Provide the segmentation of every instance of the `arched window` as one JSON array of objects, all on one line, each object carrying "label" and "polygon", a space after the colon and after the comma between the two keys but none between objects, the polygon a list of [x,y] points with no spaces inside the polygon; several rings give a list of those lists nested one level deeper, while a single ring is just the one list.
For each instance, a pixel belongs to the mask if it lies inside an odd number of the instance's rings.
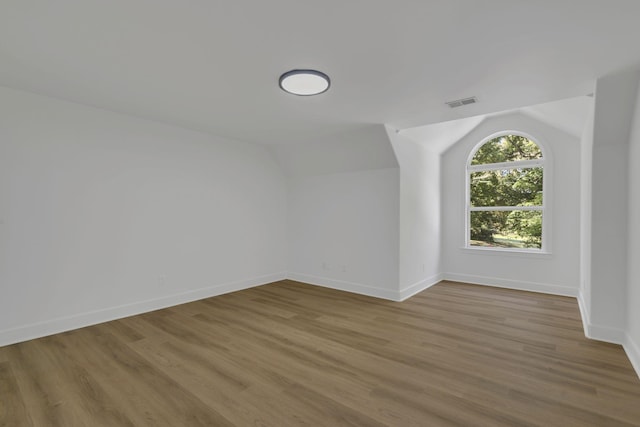
[{"label": "arched window", "polygon": [[542,148],[529,137],[518,134],[505,133],[493,136],[479,144],[473,152],[467,164],[468,193],[467,202],[467,247],[476,248],[494,248],[508,250],[540,251],[545,248],[543,225],[545,221],[543,181],[544,171],[544,158]]}]

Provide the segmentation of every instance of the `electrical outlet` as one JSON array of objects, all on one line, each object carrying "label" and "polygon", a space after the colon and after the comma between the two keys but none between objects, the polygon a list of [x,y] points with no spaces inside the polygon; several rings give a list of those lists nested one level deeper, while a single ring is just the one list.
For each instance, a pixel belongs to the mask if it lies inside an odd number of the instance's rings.
[{"label": "electrical outlet", "polygon": [[161,286],[165,286],[167,281],[167,276],[163,274],[162,274],[158,276],[158,285]]}]

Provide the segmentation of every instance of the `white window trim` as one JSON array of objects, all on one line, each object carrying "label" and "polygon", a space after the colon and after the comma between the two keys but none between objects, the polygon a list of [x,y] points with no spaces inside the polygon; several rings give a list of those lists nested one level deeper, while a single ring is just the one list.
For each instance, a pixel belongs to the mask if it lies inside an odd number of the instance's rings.
[{"label": "white window trim", "polygon": [[[545,165],[544,164],[544,152],[542,159],[526,160],[520,160],[508,162],[495,163],[476,165],[469,165],[470,160],[469,159],[467,170],[470,174],[472,172],[483,171],[487,171],[507,169],[518,169],[533,168]],[[476,151],[477,153],[477,148],[480,148],[482,146],[478,146],[474,151],[474,155]],[[513,167],[514,163],[518,165],[518,167]],[[536,140],[530,140],[534,142]]]},{"label": "white window trim", "polygon": [[[463,250],[475,253],[500,254],[511,253],[521,255],[543,255],[547,256],[551,254],[551,211],[550,207],[553,171],[551,154],[545,143],[541,142],[539,138],[519,130],[505,130],[491,134],[473,147],[465,163],[465,226]],[[472,207],[470,197],[470,176],[472,172],[491,170],[528,168],[541,166],[544,168],[543,189],[543,197],[542,206],[526,206]],[[512,248],[482,247],[470,245],[470,222],[471,218],[470,211],[505,211],[507,210],[533,210],[542,212],[542,245],[540,249],[532,248]],[[542,153],[542,159],[513,161],[483,165],[471,165],[472,160],[479,148],[492,139],[507,134],[519,135],[527,138],[537,144]]]},{"label": "white window trim", "polygon": [[[540,206],[539,204],[534,206],[502,206],[470,207],[469,210],[472,211],[512,211],[516,210],[527,211],[544,211],[544,205]],[[544,193],[543,196],[544,199]]]}]

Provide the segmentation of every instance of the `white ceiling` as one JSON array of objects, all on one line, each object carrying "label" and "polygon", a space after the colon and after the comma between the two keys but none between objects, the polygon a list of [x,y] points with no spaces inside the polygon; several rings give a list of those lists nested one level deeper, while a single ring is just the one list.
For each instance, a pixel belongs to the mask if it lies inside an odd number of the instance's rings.
[{"label": "white ceiling", "polygon": [[471,117],[436,123],[419,126],[400,130],[399,133],[403,136],[413,141],[424,145],[429,151],[441,153],[457,142],[469,133],[481,123],[487,116],[485,115],[480,115]]},{"label": "white ceiling", "polygon": [[377,169],[398,168],[398,163],[385,128],[381,125],[371,125],[357,130],[328,135],[303,144],[290,144],[272,145],[272,151],[276,159],[287,176],[296,178],[304,176],[321,175]]},{"label": "white ceiling", "polygon": [[[293,0],[246,1],[238,0],[0,0],[0,84],[108,109],[259,143],[289,143],[382,123],[403,128],[473,116],[591,93],[595,78],[611,72],[640,65],[640,0],[331,0],[315,1]],[[332,76],[331,90],[317,97],[295,97],[282,92],[277,85],[279,74],[293,68],[316,68]],[[480,103],[453,110],[443,102],[476,95]]]},{"label": "white ceiling", "polygon": [[419,143],[432,152],[441,153],[459,141],[468,134],[487,118],[506,115],[518,112],[526,115],[549,126],[556,128],[576,138],[582,137],[588,115],[594,98],[585,95],[577,97],[559,100],[510,110],[424,125],[403,129],[399,131],[402,136]]}]

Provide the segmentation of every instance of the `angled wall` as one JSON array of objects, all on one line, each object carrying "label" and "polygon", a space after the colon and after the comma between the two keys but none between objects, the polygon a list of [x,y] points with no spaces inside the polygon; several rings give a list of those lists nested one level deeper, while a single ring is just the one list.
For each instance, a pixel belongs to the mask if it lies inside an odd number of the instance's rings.
[{"label": "angled wall", "polygon": [[405,299],[442,280],[441,239],[441,161],[439,153],[427,149],[429,141],[417,142],[406,137],[392,129],[387,130],[400,166],[400,241],[399,254],[400,258],[399,273],[400,299]]},{"label": "angled wall", "polygon": [[587,326],[590,318],[591,296],[591,258],[592,254],[591,250],[592,240],[591,232],[592,222],[592,210],[591,212],[592,198],[593,133],[595,114],[595,102],[593,102],[590,107],[581,137],[580,146],[581,146],[580,153],[580,285],[578,299],[582,319],[585,326],[585,335],[590,335]]},{"label": "angled wall", "polygon": [[287,216],[289,249],[288,254],[288,278],[323,286],[394,300],[399,298],[398,276],[399,216],[399,171],[397,162],[383,126],[373,125],[354,131],[324,136],[294,144],[273,147],[273,152],[286,174],[288,195]]},{"label": "angled wall", "polygon": [[626,338],[625,333],[627,326],[628,235],[629,207],[629,170],[628,166],[629,142],[637,93],[639,74],[635,71],[602,77],[596,83],[593,130],[587,130],[583,139],[583,149],[592,151],[583,156],[583,168],[590,173],[590,180],[583,182],[583,195],[585,199],[582,215],[588,225],[583,231],[588,247],[583,248],[582,296],[581,301],[587,335],[592,338],[623,344]]},{"label": "angled wall", "polygon": [[96,323],[277,280],[284,277],[286,262],[286,196],[284,176],[265,148],[15,90],[0,88],[0,345]]},{"label": "angled wall", "polygon": [[627,307],[627,327],[625,341],[625,349],[637,372],[640,376],[640,245],[640,127],[640,87],[636,98],[632,129],[630,137],[628,163],[629,172],[628,189],[628,204],[629,208],[628,217],[627,290],[626,297]]}]

